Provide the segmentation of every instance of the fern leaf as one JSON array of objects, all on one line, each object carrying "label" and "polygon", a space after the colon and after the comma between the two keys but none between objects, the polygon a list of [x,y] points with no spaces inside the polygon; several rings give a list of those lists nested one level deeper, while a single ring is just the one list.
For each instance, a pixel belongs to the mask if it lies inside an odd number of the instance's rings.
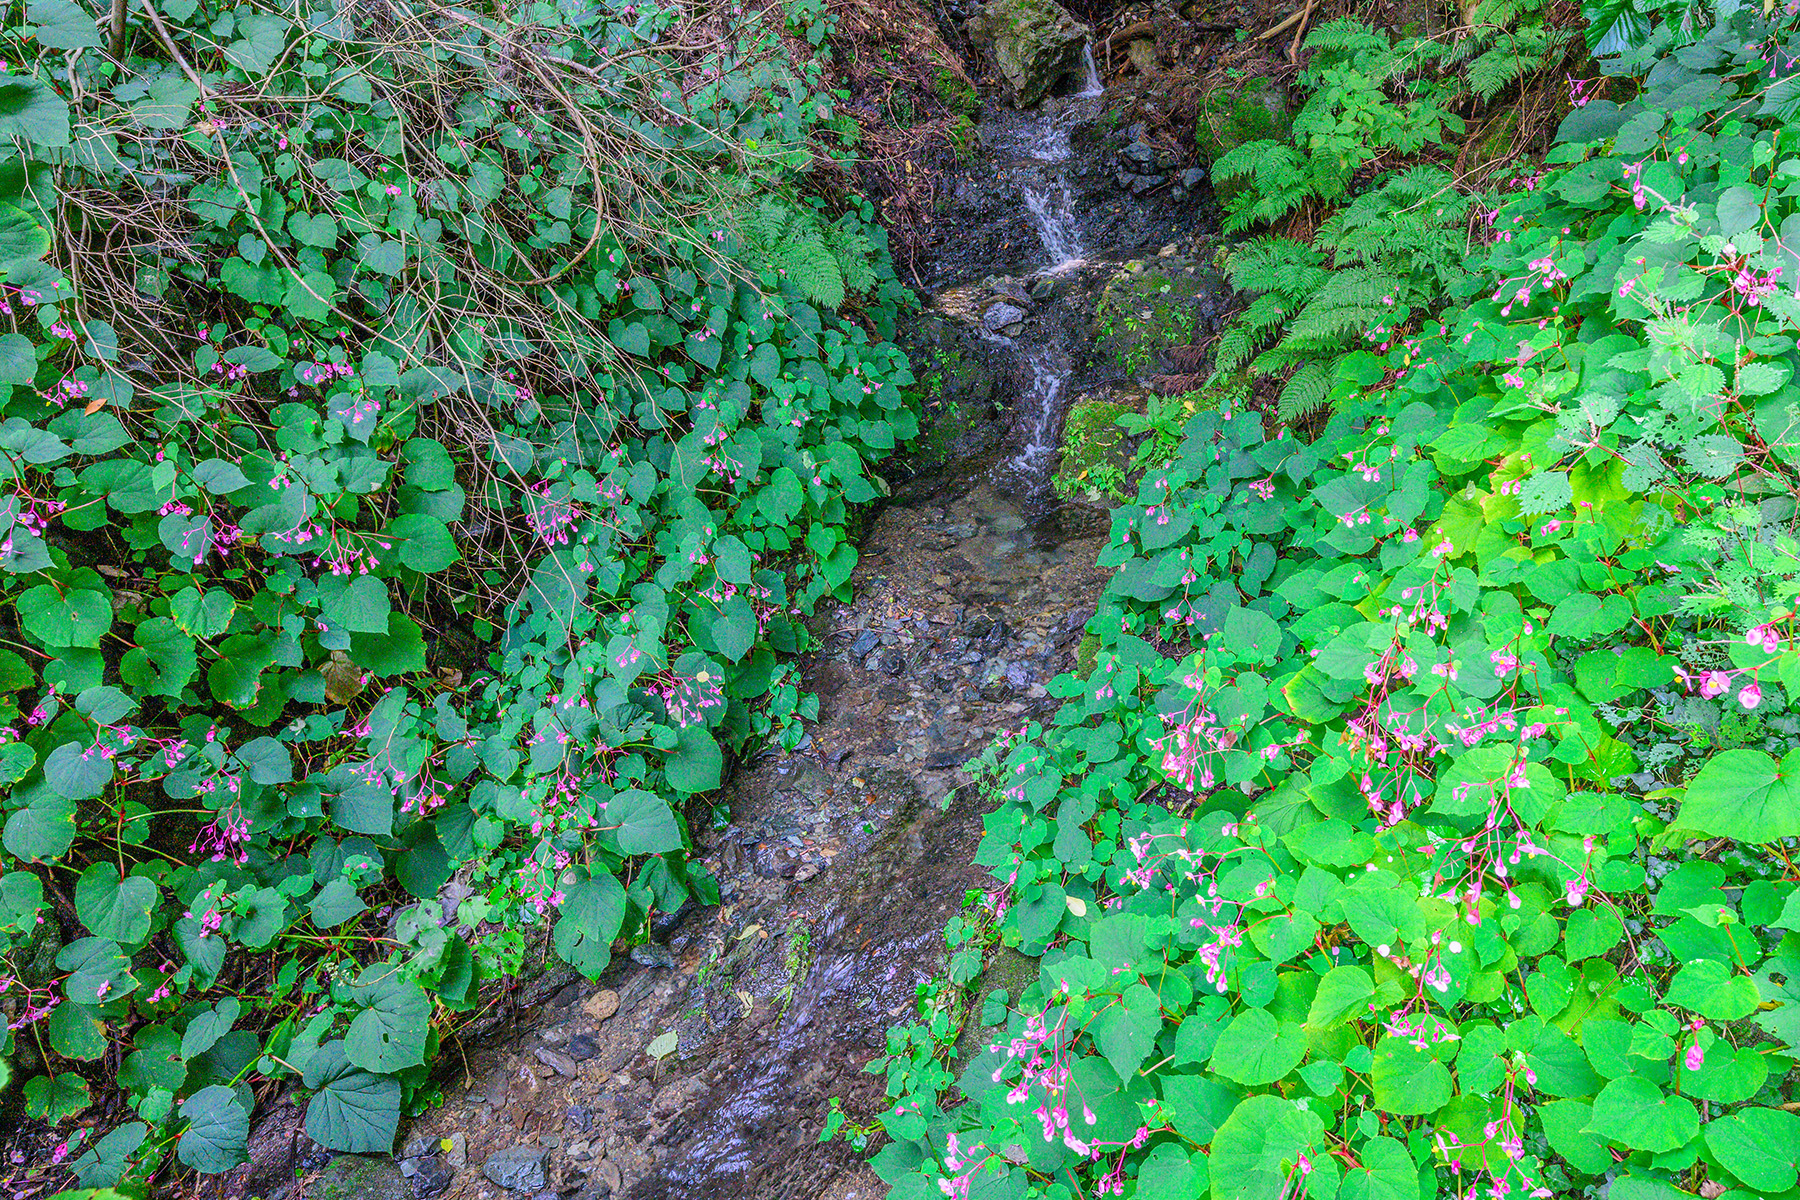
[{"label": "fern leaf", "polygon": [[836,259],[815,224],[801,229],[797,223],[790,230],[790,237],[776,252],[775,263],[812,303],[829,308],[841,306],[845,297],[845,281]]},{"label": "fern leaf", "polygon": [[1291,422],[1306,416],[1326,405],[1330,388],[1331,374],[1326,365],[1313,361],[1298,369],[1283,389],[1277,405],[1276,416],[1279,421]]}]

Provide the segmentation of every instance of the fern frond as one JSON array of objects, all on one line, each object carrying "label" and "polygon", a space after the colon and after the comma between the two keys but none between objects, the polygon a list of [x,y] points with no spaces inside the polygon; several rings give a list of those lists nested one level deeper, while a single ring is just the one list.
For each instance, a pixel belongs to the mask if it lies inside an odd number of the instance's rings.
[{"label": "fern frond", "polygon": [[1245,143],[1233,149],[1217,159],[1211,169],[1215,180],[1232,181],[1249,178],[1255,174],[1262,159],[1272,153],[1285,153],[1297,160],[1297,154],[1290,148],[1280,143],[1265,140]]},{"label": "fern frond", "polygon": [[1313,362],[1299,368],[1284,387],[1277,405],[1276,414],[1278,420],[1291,423],[1327,405],[1332,375],[1325,364]]},{"label": "fern frond", "polygon": [[774,261],[779,270],[814,304],[829,308],[839,307],[845,299],[845,282],[837,261],[816,224],[802,225],[797,221],[790,229],[790,237],[775,252]]},{"label": "fern frond", "polygon": [[1237,370],[1255,353],[1256,343],[1250,331],[1237,322],[1233,322],[1222,334],[1215,350],[1213,378]]},{"label": "fern frond", "polygon": [[1275,237],[1259,237],[1246,242],[1231,252],[1222,268],[1226,278],[1236,290],[1259,293],[1277,291],[1293,296],[1303,296],[1322,283],[1324,255],[1295,239]]},{"label": "fern frond", "polygon": [[1301,301],[1275,293],[1266,293],[1252,301],[1239,315],[1236,322],[1252,341],[1260,343],[1272,331],[1282,327],[1301,309]]},{"label": "fern frond", "polygon": [[[1309,362],[1317,361],[1317,348],[1304,348],[1277,346],[1266,350],[1252,361],[1246,369],[1246,374],[1252,378],[1260,378],[1280,374]],[[1327,358],[1335,357],[1328,354]]]},{"label": "fern frond", "polygon": [[837,263],[846,291],[854,293],[863,291],[873,286],[876,280],[874,264],[875,249],[870,240],[855,227],[841,220],[823,230],[825,241]]},{"label": "fern frond", "polygon": [[1318,52],[1334,52],[1346,55],[1390,48],[1388,39],[1365,24],[1348,18],[1339,18],[1315,26],[1304,42],[1306,49]]}]

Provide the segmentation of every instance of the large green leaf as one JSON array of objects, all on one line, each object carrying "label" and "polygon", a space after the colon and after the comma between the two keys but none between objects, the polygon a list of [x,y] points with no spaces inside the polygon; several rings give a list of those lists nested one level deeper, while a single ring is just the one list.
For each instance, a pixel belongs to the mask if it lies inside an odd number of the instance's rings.
[{"label": "large green leaf", "polygon": [[1594,1101],[1592,1114],[1585,1131],[1607,1139],[1628,1149],[1664,1153],[1684,1147],[1699,1130],[1698,1116],[1691,1101],[1679,1096],[1666,1096],[1653,1082],[1638,1076],[1627,1076],[1608,1082]]},{"label": "large green leaf", "polygon": [[63,981],[63,990],[68,1000],[76,1004],[95,1005],[124,996],[136,989],[138,982],[131,972],[131,960],[114,940],[98,937],[77,939],[57,953],[56,966],[70,973]]},{"label": "large green leaf", "polygon": [[96,747],[66,741],[51,751],[44,763],[44,780],[55,792],[71,800],[91,799],[100,796],[115,775],[114,759]]},{"label": "large green leaf", "polygon": [[1408,1116],[1434,1113],[1450,1101],[1454,1091],[1449,1069],[1432,1055],[1429,1047],[1421,1049],[1411,1038],[1390,1035],[1382,1038],[1376,1047],[1372,1073],[1373,1099],[1376,1107],[1388,1112]]},{"label": "large green leaf", "polygon": [[221,589],[210,589],[203,591],[192,587],[181,590],[170,599],[171,618],[180,630],[192,636],[207,639],[226,633],[237,605],[231,594]]},{"label": "large green leaf", "polygon": [[25,630],[48,648],[97,647],[113,622],[113,607],[110,595],[106,591],[83,588],[59,589],[49,584],[40,584],[22,593],[17,600],[17,610]]},{"label": "large green leaf", "polygon": [[384,582],[375,576],[361,575],[350,579],[334,576],[322,582],[319,591],[321,606],[325,619],[336,627],[353,632],[383,635],[387,634],[390,611],[389,595]]},{"label": "large green leaf", "polygon": [[1209,1066],[1214,1072],[1237,1083],[1253,1086],[1267,1085],[1284,1077],[1300,1063],[1306,1052],[1306,1035],[1299,1025],[1281,1023],[1265,1009],[1249,1009],[1235,1017],[1220,1035]]},{"label": "large green leaf", "polygon": [[560,957],[590,978],[596,978],[610,962],[610,947],[622,924],[627,908],[626,892],[618,879],[608,872],[575,884],[567,890],[553,930],[553,944]]},{"label": "large green leaf", "polygon": [[98,863],[82,873],[76,884],[74,897],[77,915],[93,934],[129,945],[141,942],[148,937],[154,907],[158,893],[155,884],[145,876],[131,875],[121,879],[117,867],[111,863]]},{"label": "large green leaf", "polygon": [[109,1187],[120,1182],[128,1170],[130,1158],[148,1137],[149,1127],[142,1122],[133,1121],[116,1127],[108,1132],[70,1163],[76,1182],[83,1187]]},{"label": "large green leaf", "polygon": [[617,826],[614,831],[620,851],[627,855],[665,852],[680,849],[682,845],[682,833],[668,802],[648,792],[633,789],[617,793],[607,804],[601,820],[604,826]]},{"label": "large green leaf", "polygon": [[667,757],[664,766],[666,779],[671,787],[682,794],[696,794],[717,789],[722,782],[723,755],[713,735],[704,727],[696,724],[685,726],[679,730],[677,749]]},{"label": "large green leaf", "polygon": [[177,1155],[184,1164],[205,1174],[218,1174],[248,1160],[247,1151],[250,1117],[233,1089],[222,1085],[212,1085],[183,1100],[180,1106],[180,1115],[187,1123],[177,1143]]},{"label": "large green leaf", "polygon": [[1309,1010],[1306,1024],[1308,1028],[1324,1030],[1334,1028],[1356,1017],[1365,1015],[1369,1001],[1375,994],[1374,984],[1368,972],[1360,966],[1347,965],[1332,968],[1319,983]]},{"label": "large green leaf", "polygon": [[1800,1115],[1768,1107],[1747,1107],[1713,1121],[1705,1127],[1706,1144],[1723,1166],[1748,1188],[1766,1196],[1788,1191],[1800,1178]]},{"label": "large green leaf", "polygon": [[391,1153],[400,1116],[401,1092],[400,1082],[393,1077],[358,1069],[349,1060],[344,1042],[334,1040],[321,1045],[305,1065],[304,1083],[315,1091],[308,1103],[304,1125],[308,1136],[321,1145],[345,1153]]},{"label": "large green leaf", "polygon": [[1676,822],[1677,828],[1700,834],[1762,844],[1800,835],[1800,750],[1791,751],[1778,763],[1770,755],[1752,749],[1730,749],[1711,757],[1687,787]]},{"label": "large green leaf", "polygon": [[8,816],[0,841],[8,852],[26,861],[49,861],[62,855],[72,843],[75,831],[75,802],[53,792],[45,785],[13,794],[26,799],[26,804]]},{"label": "large green leaf", "polygon": [[424,573],[440,571],[459,561],[460,554],[445,522],[435,516],[420,512],[409,512],[397,517],[389,527],[389,533],[397,543],[400,560],[409,568]]},{"label": "large green leaf", "polygon": [[322,928],[332,928],[365,911],[367,906],[350,883],[344,879],[336,879],[326,884],[309,904],[309,912],[315,924]]},{"label": "large green leaf", "polygon": [[1755,981],[1748,976],[1735,973],[1726,963],[1711,959],[1702,959],[1685,965],[1676,974],[1664,998],[1666,1004],[1694,1012],[1710,1020],[1731,1021],[1740,1019],[1755,1010],[1760,1002]]},{"label": "large green leaf", "polygon": [[[67,147],[70,143],[70,118],[68,106],[47,84],[34,77],[8,75],[0,79],[0,139],[22,142],[27,146],[48,148]],[[0,231],[0,248],[8,240],[4,231]],[[13,256],[0,249],[0,262]],[[0,224],[4,224],[5,214],[0,213]]]},{"label": "large green leaf", "polygon": [[1213,1139],[1209,1161],[1214,1196],[1219,1200],[1270,1200],[1292,1190],[1300,1159],[1305,1156],[1321,1175],[1315,1186],[1329,1179],[1333,1186],[1319,1194],[1335,1192],[1335,1169],[1325,1150],[1323,1122],[1312,1112],[1276,1095],[1261,1094],[1249,1097],[1234,1110]]},{"label": "large green leaf", "polygon": [[376,1073],[390,1073],[423,1063],[431,1008],[430,1002],[418,984],[400,977],[396,967],[378,964],[365,969],[356,990],[356,1000],[366,1007],[353,1019],[344,1039],[345,1055],[353,1065]]}]

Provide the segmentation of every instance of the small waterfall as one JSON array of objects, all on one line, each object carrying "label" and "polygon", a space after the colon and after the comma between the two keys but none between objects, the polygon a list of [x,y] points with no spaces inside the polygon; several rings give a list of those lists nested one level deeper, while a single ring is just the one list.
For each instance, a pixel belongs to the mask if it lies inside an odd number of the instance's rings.
[{"label": "small waterfall", "polygon": [[1025,205],[1034,217],[1039,238],[1051,258],[1050,272],[1056,272],[1082,260],[1084,253],[1074,212],[1073,199],[1066,181],[1059,178],[1049,186],[1037,189],[1027,184],[1021,188]]},{"label": "small waterfall", "polygon": [[1020,397],[1020,408],[1025,418],[1026,435],[1024,444],[1008,463],[1009,470],[1030,483],[1040,487],[1054,465],[1060,439],[1061,397],[1071,369],[1066,358],[1054,344],[1038,343],[1022,354],[1022,364],[1029,375],[1029,383],[1025,394]]},{"label": "small waterfall", "polygon": [[1093,97],[1103,95],[1104,87],[1099,77],[1091,42],[1083,46],[1083,64],[1084,76],[1082,88],[1075,94],[1079,97]]}]

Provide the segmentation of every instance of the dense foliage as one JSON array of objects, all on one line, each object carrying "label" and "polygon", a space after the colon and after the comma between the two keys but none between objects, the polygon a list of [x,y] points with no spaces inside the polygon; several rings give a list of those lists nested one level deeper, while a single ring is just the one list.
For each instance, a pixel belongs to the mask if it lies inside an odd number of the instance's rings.
[{"label": "dense foliage", "polygon": [[[1464,112],[1477,111],[1523,77],[1536,78],[1565,56],[1574,40],[1568,29],[1551,24],[1546,5],[1525,0],[1483,0],[1470,11],[1467,24],[1447,35],[1394,37],[1348,19],[1331,22],[1309,34],[1300,85],[1308,94],[1293,122],[1292,141],[1257,140],[1239,147],[1219,160],[1215,173],[1226,183],[1227,229],[1241,231],[1289,217],[1324,202],[1338,205],[1308,241],[1267,234],[1231,251],[1224,266],[1233,286],[1256,297],[1228,328],[1216,356],[1210,391],[1242,401],[1264,377],[1281,380],[1278,417],[1290,422],[1326,406],[1339,357],[1440,306],[1466,268],[1470,208],[1482,201],[1449,171],[1428,161],[1389,171],[1363,186],[1358,177],[1408,159],[1440,157],[1465,129]],[[1517,120],[1501,107],[1496,124],[1501,135],[1517,129]]]},{"label": "dense foliage", "polygon": [[[1115,510],[1095,670],[1057,680],[1058,716],[991,755],[990,783],[1002,796],[979,855],[997,879],[995,936],[1042,961],[1023,992],[981,997],[984,1049],[950,1075],[931,1051],[954,1038],[953,1004],[891,1037],[889,1142],[874,1161],[896,1197],[1374,1198],[1607,1196],[1614,1200],[1791,1195],[1800,1179],[1800,864],[1796,515],[1800,486],[1800,165],[1790,124],[1799,104],[1792,25],[1740,11],[1679,49],[1665,32],[1568,114],[1549,168],[1492,214],[1490,247],[1456,288],[1454,315],[1337,360],[1337,411],[1311,442],[1243,410],[1197,414],[1175,461],[1143,478],[1135,504]],[[958,920],[950,940],[979,944],[982,921]]]},{"label": "dense foliage", "polygon": [[172,0],[95,15],[71,0],[33,0],[9,10],[8,72],[0,83],[0,608],[0,782],[4,782],[0,916],[6,1043],[30,1116],[61,1121],[115,1075],[135,1116],[68,1158],[81,1185],[106,1186],[171,1162],[213,1173],[243,1161],[258,1081],[287,1080],[310,1092],[305,1131],[335,1150],[389,1150],[402,1111],[428,1093],[428,1063],[482,988],[548,948],[592,976],[615,943],[712,884],[688,858],[683,807],[718,784],[727,753],[770,738],[796,739],[807,704],[780,658],[805,636],[795,616],[848,583],[850,507],[879,492],[870,464],[914,432],[904,359],[886,339],[902,297],[866,205],[833,210],[809,192],[809,172],[845,152],[848,130],[821,86],[822,5],[685,17],[659,5],[537,3],[510,10],[296,0],[284,7]]}]

